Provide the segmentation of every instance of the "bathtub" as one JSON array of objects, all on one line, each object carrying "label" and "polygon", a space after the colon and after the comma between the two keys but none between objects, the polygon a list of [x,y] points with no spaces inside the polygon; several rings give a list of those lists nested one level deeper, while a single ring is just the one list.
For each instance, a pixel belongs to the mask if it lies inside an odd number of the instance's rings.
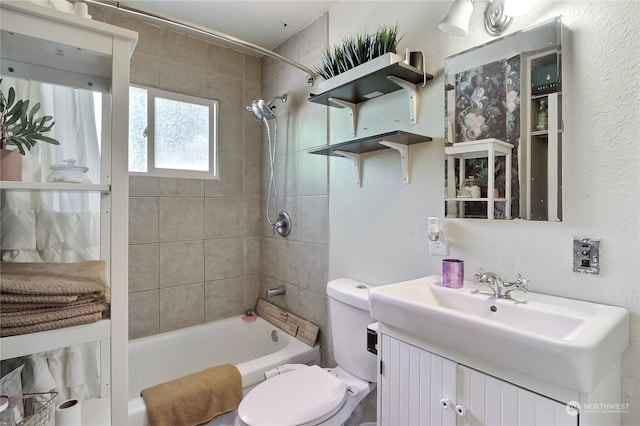
[{"label": "bathtub", "polygon": [[[149,426],[144,399],[139,395],[142,389],[187,375],[214,366],[227,363],[235,364],[242,376],[242,385],[245,394],[252,388],[264,380],[264,372],[286,363],[299,363],[311,365],[320,363],[320,352],[318,346],[310,347],[259,317],[253,322],[244,322],[241,316],[226,319],[165,333],[133,340],[129,342],[129,403],[128,412],[129,426]],[[234,413],[232,413],[215,419],[209,424],[218,425],[232,424]],[[272,334],[277,334],[277,341],[272,340]]]}]

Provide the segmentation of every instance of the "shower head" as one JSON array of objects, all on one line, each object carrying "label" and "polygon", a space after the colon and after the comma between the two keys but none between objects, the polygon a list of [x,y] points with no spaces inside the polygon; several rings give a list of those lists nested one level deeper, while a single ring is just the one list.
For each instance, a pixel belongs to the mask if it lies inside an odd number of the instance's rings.
[{"label": "shower head", "polygon": [[274,119],[275,115],[268,105],[262,98],[258,100],[254,100],[251,105],[246,107],[247,110],[253,114],[258,121]]},{"label": "shower head", "polygon": [[281,96],[277,96],[273,98],[267,103],[262,99],[254,100],[251,105],[246,107],[247,110],[253,114],[258,121],[269,120],[276,118],[275,113],[271,110],[276,107],[271,105],[276,99],[280,99],[283,103],[287,101],[287,95],[286,93]]}]

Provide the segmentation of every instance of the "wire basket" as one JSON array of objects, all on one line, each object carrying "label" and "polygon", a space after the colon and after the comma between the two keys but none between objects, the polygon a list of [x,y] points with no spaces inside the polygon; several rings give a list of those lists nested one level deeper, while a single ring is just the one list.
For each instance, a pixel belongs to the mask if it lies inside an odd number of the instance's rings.
[{"label": "wire basket", "polygon": [[49,422],[51,415],[54,410],[54,399],[57,395],[57,392],[48,392],[46,393],[31,393],[23,394],[23,402],[25,418],[21,426],[44,426]]}]

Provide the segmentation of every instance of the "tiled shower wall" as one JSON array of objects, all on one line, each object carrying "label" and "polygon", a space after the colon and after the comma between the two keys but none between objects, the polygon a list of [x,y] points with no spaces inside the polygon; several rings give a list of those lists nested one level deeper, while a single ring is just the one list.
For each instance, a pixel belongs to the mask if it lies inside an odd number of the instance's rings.
[{"label": "tiled shower wall", "polygon": [[260,97],[261,64],[259,58],[114,12],[92,8],[91,13],[95,19],[137,31],[140,38],[131,61],[131,83],[176,92],[219,100],[219,138],[220,180],[175,179],[131,176],[130,181],[129,268],[129,338],[136,338],[240,314],[246,309],[254,307],[260,291],[260,171],[261,165],[260,128],[244,109],[251,100]]},{"label": "tiled shower wall", "polygon": [[[139,41],[131,61],[131,83],[220,100],[219,133],[220,180],[175,179],[135,176],[130,177],[129,282],[129,337],[137,338],[239,314],[255,305],[256,300],[270,287],[285,285],[288,293],[271,301],[321,326],[324,364],[332,363],[326,293],[328,261],[328,157],[307,154],[307,148],[327,144],[327,108],[306,101],[313,88],[307,84],[304,72],[267,58],[259,58],[117,13],[91,8],[92,17],[139,32]],[[251,118],[244,107],[257,98],[269,99],[284,92],[288,94],[288,103],[275,102],[278,119],[276,171],[279,208],[292,214],[293,231],[286,239],[274,237],[264,217],[269,177],[268,151],[264,126]],[[327,41],[327,19],[325,15],[281,45],[276,51],[307,66],[316,65]]]},{"label": "tiled shower wall", "polygon": [[[320,340],[323,346],[323,365],[332,365],[326,290],[328,271],[328,242],[329,229],[328,206],[328,157],[308,154],[307,148],[327,144],[327,107],[308,102],[309,94],[316,90],[318,85],[311,87],[306,82],[307,75],[302,71],[266,57],[262,61],[262,95],[265,100],[287,93],[289,99],[285,104],[275,100],[275,113],[278,119],[276,161],[276,178],[278,193],[279,210],[285,210],[291,215],[293,223],[291,234],[286,238],[276,237],[261,214],[262,231],[261,250],[261,290],[263,295],[267,288],[283,285],[286,289],[286,295],[273,298],[273,302],[321,327]],[[317,65],[327,42],[327,16],[324,15],[277,48],[276,52],[307,66]],[[269,178],[269,164],[266,132],[262,126],[263,145],[262,152],[262,209],[265,209]]]}]

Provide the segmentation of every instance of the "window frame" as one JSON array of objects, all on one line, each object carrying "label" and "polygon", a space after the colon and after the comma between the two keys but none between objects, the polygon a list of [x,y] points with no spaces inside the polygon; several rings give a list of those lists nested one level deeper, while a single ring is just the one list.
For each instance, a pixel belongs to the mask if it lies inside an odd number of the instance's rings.
[{"label": "window frame", "polygon": [[[141,176],[175,178],[187,178],[213,180],[219,180],[218,133],[219,100],[203,98],[136,84],[130,84],[130,89],[146,91],[147,97],[147,168],[147,172],[127,171],[132,176]],[[159,98],[205,106],[209,108],[209,171],[163,168],[155,168],[155,98]]]}]

